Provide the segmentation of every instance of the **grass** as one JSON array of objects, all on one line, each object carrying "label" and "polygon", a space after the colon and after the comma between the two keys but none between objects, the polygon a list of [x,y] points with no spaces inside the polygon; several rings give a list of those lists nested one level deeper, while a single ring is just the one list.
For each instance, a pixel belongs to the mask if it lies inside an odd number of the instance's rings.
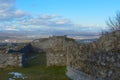
[{"label": "grass", "polygon": [[[10,72],[17,72],[22,73],[29,78],[23,79],[25,80],[70,80],[66,75],[66,67],[64,66],[55,66],[47,67],[46,64],[46,54],[44,53],[40,53],[42,54],[30,55],[33,56],[38,56],[33,59],[28,59],[27,65],[29,65],[25,68],[16,68],[8,66],[6,69],[0,69],[0,80],[8,80],[8,77],[9,79],[12,75],[7,74]],[[14,79],[17,80],[23,80],[21,79]]]},{"label": "grass", "polygon": [[[25,68],[19,68],[7,70],[0,70],[0,80],[9,80],[7,79],[11,77],[12,76],[7,73],[11,72],[19,72],[24,74],[29,78],[23,79],[26,80],[71,80],[65,75],[66,71],[66,67],[59,67],[55,66],[49,67],[43,66],[39,65],[41,66],[36,66]],[[22,80],[20,79],[15,79],[18,80]]]}]

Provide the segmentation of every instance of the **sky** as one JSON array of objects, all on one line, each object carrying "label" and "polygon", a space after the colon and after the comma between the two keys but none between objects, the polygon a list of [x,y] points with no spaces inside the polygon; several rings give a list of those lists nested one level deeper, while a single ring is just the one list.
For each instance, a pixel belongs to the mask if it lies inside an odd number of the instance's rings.
[{"label": "sky", "polygon": [[68,31],[85,32],[95,32],[103,30],[107,28],[106,22],[110,16],[111,17],[112,17],[119,11],[120,5],[119,6],[120,0],[0,0],[0,31],[41,31],[43,32],[48,31],[52,31],[52,32],[56,31],[60,31],[64,30],[70,32]]},{"label": "sky", "polygon": [[53,14],[60,15],[71,20],[72,21],[77,24],[79,24],[87,26],[106,26],[105,21],[108,17],[113,16],[115,12],[119,10],[120,7],[119,2],[120,4],[120,0],[33,0],[35,1],[31,0],[17,0],[17,4],[16,6],[21,9],[29,12],[40,14]]}]

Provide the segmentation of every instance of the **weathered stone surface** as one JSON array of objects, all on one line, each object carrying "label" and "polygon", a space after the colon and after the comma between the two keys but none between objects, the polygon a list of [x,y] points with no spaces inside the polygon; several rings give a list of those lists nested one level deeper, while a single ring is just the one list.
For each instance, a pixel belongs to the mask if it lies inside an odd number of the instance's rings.
[{"label": "weathered stone surface", "polygon": [[18,67],[22,67],[22,54],[21,53],[18,53],[14,54],[8,54],[0,55],[0,68],[2,68],[10,66]]},{"label": "weathered stone surface", "polygon": [[96,80],[94,78],[89,75],[85,74],[85,73],[78,70],[76,70],[73,68],[69,66],[68,65],[67,70],[68,70],[66,74],[68,75],[66,76],[68,76],[73,80]]},{"label": "weathered stone surface", "polygon": [[[96,78],[95,80],[97,79],[104,80],[119,80],[120,78],[119,74],[120,72],[120,60],[119,56],[120,52],[120,46],[119,48],[120,42],[119,43],[120,39],[120,35],[119,37],[120,31],[114,31],[116,32],[107,33],[101,37],[98,41],[87,44],[84,44],[80,45],[82,44],[77,45],[76,43],[70,43],[68,47],[67,48],[67,55],[68,61],[67,61],[68,66],[69,66],[76,70],[81,71]],[[83,79],[78,79],[80,78],[78,77],[82,75],[78,73],[76,73],[74,72],[74,74],[72,73],[69,75],[73,74],[75,77],[76,74],[79,75],[79,76],[76,76],[78,78],[73,78],[71,79],[78,80],[83,80]],[[68,73],[72,71],[70,71],[69,72],[70,68],[69,70],[68,68]],[[84,79],[84,80],[86,80],[88,79]]]},{"label": "weathered stone surface", "polygon": [[5,45],[7,46],[0,46],[0,68],[4,68],[10,66],[8,67],[12,66],[17,67],[22,67],[24,64],[25,60],[23,56],[24,53],[22,53],[27,51],[27,49],[23,49],[26,47],[26,44],[17,44],[17,46],[16,46],[13,44],[9,45],[11,46]]},{"label": "weathered stone surface", "polygon": [[66,54],[67,56],[66,48],[68,44],[68,42],[74,40],[69,38],[68,38],[65,36],[53,36],[53,37],[38,39],[39,40],[34,40],[31,44],[34,49],[36,50],[36,48],[41,51],[38,52],[46,52],[46,56],[47,60],[46,58],[47,62],[47,66],[51,66],[55,65],[58,66],[62,66],[66,65],[67,61]]}]

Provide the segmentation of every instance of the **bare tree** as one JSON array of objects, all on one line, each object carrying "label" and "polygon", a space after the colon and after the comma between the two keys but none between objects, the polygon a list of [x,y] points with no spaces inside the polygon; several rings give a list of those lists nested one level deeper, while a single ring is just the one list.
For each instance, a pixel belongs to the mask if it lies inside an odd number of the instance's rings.
[{"label": "bare tree", "polygon": [[120,30],[120,13],[119,11],[113,19],[109,18],[109,20],[107,22],[108,27],[110,27],[110,30],[115,31],[116,30]]}]

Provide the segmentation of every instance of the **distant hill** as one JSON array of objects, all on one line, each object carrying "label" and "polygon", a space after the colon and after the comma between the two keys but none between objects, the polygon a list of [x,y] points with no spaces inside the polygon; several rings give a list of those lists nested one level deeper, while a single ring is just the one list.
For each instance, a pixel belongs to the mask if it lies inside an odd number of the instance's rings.
[{"label": "distant hill", "polygon": [[91,39],[96,38],[98,38],[100,36],[98,32],[80,32],[72,30],[49,30],[51,31],[46,30],[46,31],[39,30],[37,31],[1,31],[0,34],[0,40],[7,39],[20,39],[25,40],[26,39],[33,40],[37,38],[43,38],[55,35],[56,36],[61,36],[66,35],[75,39],[77,38],[80,39],[86,39],[93,38]]}]

